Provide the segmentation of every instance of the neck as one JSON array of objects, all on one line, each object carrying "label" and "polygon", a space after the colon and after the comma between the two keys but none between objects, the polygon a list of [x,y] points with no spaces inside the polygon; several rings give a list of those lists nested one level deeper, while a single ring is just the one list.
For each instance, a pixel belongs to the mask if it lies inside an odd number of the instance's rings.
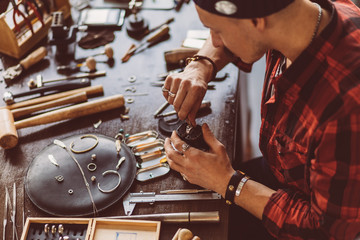
[{"label": "neck", "polygon": [[315,37],[319,35],[329,22],[330,20],[330,14],[323,9],[321,19],[319,23],[318,29],[316,32],[316,27],[318,22],[319,10],[318,6],[309,1],[296,1],[297,6],[293,6],[286,15],[282,16],[282,20],[274,27],[278,29],[273,36],[273,44],[272,48],[278,50],[285,56],[293,62],[308,46],[311,42],[315,32]]}]

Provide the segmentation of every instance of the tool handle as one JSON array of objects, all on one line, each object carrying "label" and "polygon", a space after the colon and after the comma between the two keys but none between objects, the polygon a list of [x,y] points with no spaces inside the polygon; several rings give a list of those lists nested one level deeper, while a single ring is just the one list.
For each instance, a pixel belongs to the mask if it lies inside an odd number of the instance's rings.
[{"label": "tool handle", "polygon": [[27,69],[41,60],[47,55],[47,51],[45,47],[41,46],[43,47],[40,47],[27,56],[26,58],[20,61],[20,65],[26,70]]},{"label": "tool handle", "polygon": [[[104,94],[103,93],[103,89],[102,85],[98,85],[96,86],[92,86],[84,87],[76,89],[58,93],[52,94],[45,96],[32,99],[12,104],[7,106],[6,108],[10,109],[10,110],[24,107],[38,104],[54,100],[68,96],[81,92],[86,92],[87,96],[100,95]],[[74,84],[74,82],[71,83]]]},{"label": "tool handle", "polygon": [[15,122],[16,129],[19,129],[34,126],[55,122],[85,116],[117,108],[124,106],[124,96],[120,94],[109,97],[104,98],[90,102],[82,103],[68,107],[67,107],[49,112],[32,117],[19,121]]},{"label": "tool handle", "polygon": [[151,35],[146,39],[146,42],[150,43],[153,42],[157,41],[163,37],[164,36],[168,34],[170,29],[169,30],[169,26],[166,24],[164,25],[158,30]]},{"label": "tool handle", "polygon": [[179,48],[164,52],[164,56],[166,63],[170,65],[173,64],[180,64],[178,63],[182,60],[184,60],[188,57],[191,57],[196,54],[199,50],[200,49],[190,48]]},{"label": "tool handle", "polygon": [[14,119],[15,119],[43,110],[55,107],[62,106],[69,104],[79,103],[87,101],[87,97],[86,92],[81,92],[73,95],[65,96],[65,97],[46,102],[38,104],[27,106],[28,107],[19,108],[12,110],[12,112]]}]

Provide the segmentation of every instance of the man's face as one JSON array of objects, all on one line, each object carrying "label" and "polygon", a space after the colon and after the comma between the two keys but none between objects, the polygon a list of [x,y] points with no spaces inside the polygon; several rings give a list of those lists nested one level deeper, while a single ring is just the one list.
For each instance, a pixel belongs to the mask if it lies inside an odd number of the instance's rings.
[{"label": "man's face", "polygon": [[214,47],[220,47],[224,46],[229,49],[232,53],[241,58],[244,62],[248,63],[252,63],[256,61],[262,57],[266,51],[266,49],[259,39],[259,35],[257,32],[250,19],[244,19],[246,20],[229,18],[210,13],[196,6],[197,11],[200,19],[203,24],[210,29],[211,37]]}]

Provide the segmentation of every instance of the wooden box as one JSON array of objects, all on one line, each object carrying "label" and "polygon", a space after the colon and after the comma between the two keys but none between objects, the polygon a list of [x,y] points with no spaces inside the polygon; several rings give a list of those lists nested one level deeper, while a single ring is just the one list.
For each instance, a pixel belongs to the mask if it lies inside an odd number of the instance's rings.
[{"label": "wooden box", "polygon": [[[64,228],[63,236],[68,236],[72,239],[87,240],[158,240],[160,236],[160,231],[161,221],[123,220],[118,220],[99,218],[27,218],[27,220],[22,233],[21,240],[40,239],[59,239],[60,235],[58,230],[60,223]],[[45,224],[48,224],[49,231],[46,235],[44,231]],[[54,235],[52,232],[52,228],[56,229]]]},{"label": "wooden box", "polygon": [[[47,36],[49,30],[51,25],[52,19],[51,15],[46,13],[43,6],[39,8],[43,9],[43,16],[44,26],[37,18],[34,12],[31,9],[27,17],[31,23],[34,33],[32,33],[23,18],[16,15],[16,21],[19,27],[19,31],[16,30],[14,21],[13,20],[13,8],[10,8],[5,12],[0,15],[0,31],[2,35],[0,39],[0,52],[15,58],[19,59],[27,53],[42,39]],[[71,15],[71,11],[70,7],[69,0],[53,0],[54,4],[51,8],[51,11],[62,11],[65,19]],[[23,12],[25,10],[18,8]]]}]

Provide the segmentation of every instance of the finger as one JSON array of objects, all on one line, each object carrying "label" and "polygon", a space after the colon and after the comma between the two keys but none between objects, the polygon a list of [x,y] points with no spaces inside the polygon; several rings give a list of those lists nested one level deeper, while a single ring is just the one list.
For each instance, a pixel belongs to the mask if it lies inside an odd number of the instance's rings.
[{"label": "finger", "polygon": [[170,104],[174,104],[173,103],[176,97],[176,95],[178,91],[181,80],[180,78],[174,78],[172,82],[171,86],[168,93],[168,101]]},{"label": "finger", "polygon": [[168,92],[172,84],[172,81],[173,79],[171,75],[170,75],[166,77],[164,84],[162,88],[163,95],[165,99],[168,99]]},{"label": "finger", "polygon": [[165,139],[164,148],[167,156],[167,160],[171,168],[177,171],[179,171],[182,169],[181,160],[182,156],[174,150],[172,146],[171,145],[171,140],[168,138]]},{"label": "finger", "polygon": [[197,113],[199,110],[201,103],[200,101],[196,103],[194,107],[193,107],[188,115],[188,117],[187,117],[192,126],[196,126],[196,117]]},{"label": "finger", "polygon": [[[178,112],[178,115],[180,119],[185,119],[187,118],[192,119],[191,122],[193,125],[195,121],[196,114],[201,104],[201,101],[196,94],[189,93],[182,104],[181,108]],[[190,118],[189,118],[188,114],[191,114]]]},{"label": "finger", "polygon": [[184,101],[188,96],[187,97],[188,93],[188,89],[183,88],[181,87],[182,83],[179,88],[175,99],[174,98],[173,104],[175,111],[179,112],[179,111],[181,108]]},{"label": "finger", "polygon": [[182,153],[179,149],[181,149],[182,148],[175,144],[175,142],[171,139],[167,138],[165,141],[164,145],[164,149],[168,157],[170,157],[177,162],[183,160],[182,157],[183,154]]},{"label": "finger", "polygon": [[219,142],[215,137],[209,127],[205,122],[202,126],[202,130],[204,139],[207,144],[208,144],[211,149],[215,149]]}]

